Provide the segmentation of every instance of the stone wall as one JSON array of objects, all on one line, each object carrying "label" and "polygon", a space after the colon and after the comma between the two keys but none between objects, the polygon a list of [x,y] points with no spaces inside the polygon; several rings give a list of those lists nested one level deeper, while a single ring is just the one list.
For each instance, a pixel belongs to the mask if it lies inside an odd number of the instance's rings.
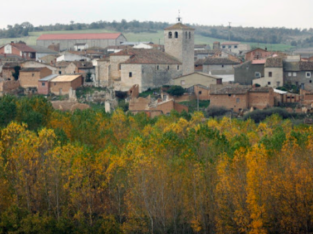
[{"label": "stone wall", "polygon": [[38,68],[45,67],[51,70],[52,72],[52,74],[58,74],[58,69],[56,67],[34,61],[27,61],[21,64],[22,69],[23,68]]},{"label": "stone wall", "polygon": [[107,61],[98,61],[98,63],[96,67],[95,66],[96,78],[96,84],[101,87],[104,87],[112,85],[112,83],[110,79],[110,63]]},{"label": "stone wall", "polygon": [[46,68],[43,68],[39,71],[20,71],[19,82],[20,80],[20,86],[24,88],[33,87],[37,87],[38,85],[38,80],[42,78],[46,77],[52,74],[52,72],[50,69]]},{"label": "stone wall", "polygon": [[2,71],[2,75],[4,79],[7,79],[14,80],[14,78],[12,74],[14,71],[14,69],[12,68],[3,68]]},{"label": "stone wall", "polygon": [[[184,30],[179,29],[175,30],[164,30],[164,40],[165,52],[173,56],[182,62],[183,70],[182,74],[184,75],[189,74],[194,72],[194,31],[192,30]],[[169,38],[169,32],[173,33],[172,34],[172,38]],[[178,38],[175,38],[175,32],[179,33],[178,34]],[[189,34],[190,32],[190,36],[189,38]]]},{"label": "stone wall", "polygon": [[9,80],[4,80],[6,81],[1,81],[0,84],[0,96],[2,96],[3,95],[11,92],[18,89],[20,85],[19,81]]},{"label": "stone wall", "polygon": [[110,56],[110,78],[114,80],[120,80],[121,78],[121,73],[120,71],[122,66],[121,62],[122,63],[126,61],[131,57],[129,56]]},{"label": "stone wall", "polygon": [[259,65],[254,64],[250,61],[237,66],[235,66],[234,69],[235,79],[235,83],[238,83],[242,85],[252,85],[254,79],[256,79],[255,74],[257,72],[261,73],[261,77],[264,77],[264,64],[257,64]]}]

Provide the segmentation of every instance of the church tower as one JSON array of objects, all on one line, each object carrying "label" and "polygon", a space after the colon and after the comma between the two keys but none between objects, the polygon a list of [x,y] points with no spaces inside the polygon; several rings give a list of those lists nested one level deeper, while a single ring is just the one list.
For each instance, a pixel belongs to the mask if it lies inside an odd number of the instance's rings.
[{"label": "church tower", "polygon": [[164,30],[164,40],[165,52],[181,61],[182,63],[183,75],[189,74],[194,72],[194,31],[195,29],[182,24],[180,15],[176,24],[169,27]]}]

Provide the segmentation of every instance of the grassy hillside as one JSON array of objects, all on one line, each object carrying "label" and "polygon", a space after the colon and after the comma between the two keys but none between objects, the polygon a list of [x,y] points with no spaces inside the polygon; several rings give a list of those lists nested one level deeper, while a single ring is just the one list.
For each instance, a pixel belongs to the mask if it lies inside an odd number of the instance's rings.
[{"label": "grassy hillside", "polygon": [[[26,37],[16,38],[4,38],[0,39],[0,45],[8,43],[12,41],[17,41],[21,40],[25,42],[30,45],[36,45],[36,39],[42,34],[66,33],[93,33],[110,32],[114,31],[110,31],[101,29],[97,29],[93,30],[89,30],[57,31],[34,32],[30,32],[30,36]],[[123,33],[128,41],[151,41],[155,43],[159,43],[164,44],[164,38],[163,31],[159,31],[156,33]],[[270,50],[278,50],[283,51],[288,50],[292,48],[292,46],[284,44],[271,44],[253,43],[249,43],[253,49],[253,47],[259,47],[263,48],[267,47]],[[212,46],[214,41],[224,41],[219,39],[215,38],[201,36],[196,34],[195,37],[195,44],[208,44]]]}]

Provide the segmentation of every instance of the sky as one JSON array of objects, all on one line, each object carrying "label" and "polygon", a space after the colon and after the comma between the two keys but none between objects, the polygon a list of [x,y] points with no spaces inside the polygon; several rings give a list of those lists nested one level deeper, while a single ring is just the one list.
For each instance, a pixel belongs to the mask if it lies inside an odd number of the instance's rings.
[{"label": "sky", "polygon": [[302,28],[313,28],[312,12],[313,6],[313,0],[225,0],[221,1],[211,0],[86,0],[14,0],[14,2],[3,0],[5,2],[1,4],[0,24],[0,28],[5,28],[9,25],[19,24],[27,21],[31,23],[35,26],[59,23],[69,23],[72,21],[82,23],[89,23],[102,20],[105,21],[120,21],[124,19],[128,21],[134,20],[145,21],[154,21],[175,23],[179,9],[184,23],[204,25],[227,25],[230,21],[232,26],[253,27],[271,27]]}]

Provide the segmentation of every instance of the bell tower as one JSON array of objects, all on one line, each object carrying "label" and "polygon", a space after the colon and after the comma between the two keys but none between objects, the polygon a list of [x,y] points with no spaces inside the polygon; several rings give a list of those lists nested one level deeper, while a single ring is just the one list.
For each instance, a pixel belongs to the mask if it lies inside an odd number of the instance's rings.
[{"label": "bell tower", "polygon": [[194,30],[196,29],[190,27],[183,24],[180,13],[177,18],[177,22],[176,24],[164,29],[164,40],[165,52],[181,61],[182,63],[183,75],[189,74],[194,72]]}]

